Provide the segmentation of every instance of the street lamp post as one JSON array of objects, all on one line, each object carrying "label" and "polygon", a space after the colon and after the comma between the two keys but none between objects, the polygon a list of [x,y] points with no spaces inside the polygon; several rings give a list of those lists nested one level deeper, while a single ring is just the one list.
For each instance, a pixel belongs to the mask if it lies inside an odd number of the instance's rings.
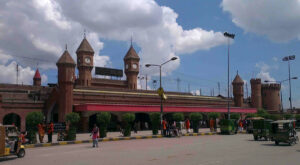
[{"label": "street lamp post", "polygon": [[229,51],[230,45],[230,39],[234,39],[235,35],[236,34],[231,34],[227,32],[224,32],[224,36],[228,38],[228,78],[227,76],[228,80],[227,82],[228,88],[227,87],[228,97],[228,103],[227,107],[228,111],[228,119],[230,119],[230,107],[229,92],[230,94],[229,87],[229,78],[230,74],[229,76],[230,70],[229,71],[230,59],[229,61],[230,57],[229,59],[230,55]]},{"label": "street lamp post", "polygon": [[[289,76],[289,79],[287,79],[279,81],[273,81],[265,80],[264,82],[268,83],[271,82],[279,83],[280,85],[281,88],[282,83],[289,80],[289,83],[291,79],[298,79],[298,77],[294,77],[290,78]],[[281,99],[281,110],[283,113],[283,109],[282,96],[282,92],[280,88],[280,93],[281,97],[280,95]]]},{"label": "street lamp post", "polygon": [[[146,67],[155,66],[159,67],[160,73],[160,90],[162,90],[162,82],[161,77],[162,73],[161,75],[162,71],[161,70],[163,65],[171,61],[173,61],[177,59],[177,57],[172,57],[171,59],[159,65],[157,64],[147,64],[145,65]],[[161,126],[161,133],[163,136],[162,120],[163,122],[163,97],[161,94],[160,99],[160,110]]]},{"label": "street lamp post", "polygon": [[290,62],[291,60],[295,60],[295,55],[291,55],[293,56],[287,56],[282,59],[284,61],[288,61],[288,65],[289,79],[288,78],[289,82],[289,98],[291,112],[292,110],[293,112],[292,107],[292,100],[291,89],[291,85],[290,70]]}]

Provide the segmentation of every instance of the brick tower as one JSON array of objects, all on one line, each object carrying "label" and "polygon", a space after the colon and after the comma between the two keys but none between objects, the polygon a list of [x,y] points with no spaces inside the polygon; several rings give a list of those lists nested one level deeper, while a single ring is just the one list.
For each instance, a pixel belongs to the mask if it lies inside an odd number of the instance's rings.
[{"label": "brick tower", "polygon": [[91,84],[92,76],[91,72],[93,68],[93,61],[94,51],[87,40],[85,36],[81,43],[76,52],[77,56],[77,67],[79,72],[78,85],[86,86],[90,86]]},{"label": "brick tower", "polygon": [[66,49],[56,64],[58,68],[58,78],[59,96],[58,103],[59,107],[58,118],[59,122],[64,122],[65,120],[65,115],[72,112],[73,106],[73,88],[75,72],[75,67],[76,65],[74,61],[67,50]]},{"label": "brick tower", "polygon": [[131,89],[137,89],[137,76],[139,72],[139,63],[140,59],[138,55],[132,45],[131,45],[126,55],[123,60],[124,60],[125,72],[127,78],[128,88]]},{"label": "brick tower", "polygon": [[235,78],[232,83],[233,87],[234,102],[236,107],[242,107],[243,105],[244,90],[243,87],[244,83],[240,76],[238,74],[238,72]]},{"label": "brick tower", "polygon": [[281,87],[280,84],[273,83],[275,84],[263,84],[262,87],[262,102],[263,108],[270,111],[270,110],[279,112],[281,109],[280,92]]},{"label": "brick tower", "polygon": [[33,78],[33,85],[36,86],[41,86],[41,77],[38,69],[37,69]]},{"label": "brick tower", "polygon": [[251,106],[254,108],[262,108],[262,104],[261,89],[261,79],[252,79],[250,80],[251,86]]}]

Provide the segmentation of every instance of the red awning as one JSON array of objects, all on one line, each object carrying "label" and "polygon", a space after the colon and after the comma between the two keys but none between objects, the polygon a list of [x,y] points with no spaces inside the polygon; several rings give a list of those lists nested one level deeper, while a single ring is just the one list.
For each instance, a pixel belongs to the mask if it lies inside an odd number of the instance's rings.
[{"label": "red awning", "polygon": [[[111,112],[109,111],[116,112],[160,112],[160,106],[158,105],[130,105],[110,104],[82,104],[78,105],[75,105],[75,111],[79,112],[90,111],[104,111]],[[221,112],[226,113],[227,111],[227,107],[222,108],[212,107],[205,107],[185,106],[164,106],[163,109],[164,112]],[[238,113],[255,113],[258,111],[254,108],[241,108],[231,107],[229,112]]]}]

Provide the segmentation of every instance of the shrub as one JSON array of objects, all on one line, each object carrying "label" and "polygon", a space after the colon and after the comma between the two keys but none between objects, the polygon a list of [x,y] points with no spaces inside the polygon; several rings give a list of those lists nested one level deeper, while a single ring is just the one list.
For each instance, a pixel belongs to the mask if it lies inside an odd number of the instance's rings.
[{"label": "shrub", "polygon": [[193,131],[194,133],[198,133],[199,123],[200,119],[201,121],[203,117],[201,113],[193,112],[195,113],[191,113],[190,116],[189,116],[193,127]]},{"label": "shrub", "polygon": [[281,116],[277,114],[269,114],[265,115],[265,117],[266,119],[270,119],[275,121],[276,120],[280,120],[281,118]]},{"label": "shrub", "polygon": [[240,118],[240,114],[236,113],[232,113],[231,115],[230,113],[230,118],[235,120],[239,120]]},{"label": "shrub", "polygon": [[172,116],[173,120],[176,121],[176,127],[179,128],[180,128],[180,122],[184,120],[184,116],[183,113],[174,113]]},{"label": "shrub", "polygon": [[173,120],[177,122],[183,121],[184,120],[184,116],[183,113],[174,113],[172,116]]},{"label": "shrub", "polygon": [[210,119],[213,118],[211,119],[216,119],[220,117],[220,113],[216,112],[212,112],[208,113],[208,118]]},{"label": "shrub", "polygon": [[250,113],[248,114],[247,114],[246,118],[258,117],[257,116],[257,114],[255,113]]},{"label": "shrub", "polygon": [[107,128],[110,122],[111,118],[111,114],[108,112],[100,112],[102,113],[98,113],[97,116],[97,123],[99,126],[100,132],[100,136],[101,138],[106,137],[107,132]]},{"label": "shrub", "polygon": [[30,112],[26,117],[26,128],[28,132],[28,137],[30,142],[32,143],[36,143],[36,134],[38,130],[37,126],[38,124],[43,122],[44,118],[44,116],[42,112]]},{"label": "shrub", "polygon": [[76,140],[77,124],[80,120],[80,117],[78,113],[72,112],[66,115],[66,122],[70,125],[69,128],[67,135],[67,140],[71,141],[72,140]]},{"label": "shrub", "polygon": [[161,121],[160,114],[161,113],[156,112],[155,113],[151,113],[150,116],[152,127],[152,131],[153,135],[157,135],[158,133],[159,128],[160,124],[160,119]]},{"label": "shrub", "polygon": [[265,117],[264,118],[268,116],[269,113],[265,110],[261,108],[262,109],[258,109],[257,112],[257,116],[261,117]]},{"label": "shrub", "polygon": [[132,123],[135,119],[135,115],[131,113],[125,113],[124,115],[123,113],[122,120],[123,121],[125,125],[124,136],[130,136],[131,134],[131,127]]},{"label": "shrub", "polygon": [[295,115],[295,119],[298,120],[300,120],[300,114],[296,114],[298,115]]},{"label": "shrub", "polygon": [[287,119],[292,119],[293,117],[293,115],[291,114],[285,114],[283,115],[284,119],[289,120]]}]

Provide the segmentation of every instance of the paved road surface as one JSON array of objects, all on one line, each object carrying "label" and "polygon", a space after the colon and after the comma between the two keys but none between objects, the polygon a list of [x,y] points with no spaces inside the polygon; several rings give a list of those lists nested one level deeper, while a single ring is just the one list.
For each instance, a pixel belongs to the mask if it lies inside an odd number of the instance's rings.
[{"label": "paved road surface", "polygon": [[106,142],[100,143],[100,148],[92,148],[90,144],[81,144],[28,149],[26,150],[27,154],[23,159],[0,159],[0,165],[33,165],[37,164],[46,165],[90,165],[94,164],[111,165],[143,165],[152,164],[191,165],[258,165],[262,164],[267,165],[298,165],[300,162],[300,144],[293,146],[282,145],[276,147],[273,142],[263,141],[257,142],[252,140],[252,135],[242,134],[232,136],[226,135],[219,135],[192,137],[169,138],[134,140]]}]

